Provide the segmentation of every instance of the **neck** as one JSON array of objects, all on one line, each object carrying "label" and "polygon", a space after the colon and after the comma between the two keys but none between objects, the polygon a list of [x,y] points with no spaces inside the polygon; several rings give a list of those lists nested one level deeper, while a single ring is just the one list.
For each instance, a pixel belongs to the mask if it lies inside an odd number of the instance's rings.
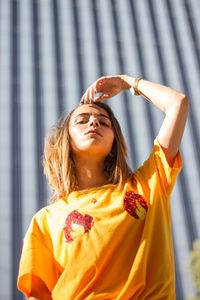
[{"label": "neck", "polygon": [[76,174],[78,181],[78,189],[81,190],[99,186],[106,184],[106,175],[104,171],[104,160],[97,160],[91,157],[88,159],[83,158],[85,159],[78,158],[80,159],[75,159]]}]

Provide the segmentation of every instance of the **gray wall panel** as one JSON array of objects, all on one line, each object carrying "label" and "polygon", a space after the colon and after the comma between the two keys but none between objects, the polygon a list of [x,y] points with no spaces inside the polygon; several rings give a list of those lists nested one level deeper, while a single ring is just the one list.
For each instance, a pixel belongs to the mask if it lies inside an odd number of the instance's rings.
[{"label": "gray wall panel", "polygon": [[[74,106],[78,104],[83,91],[99,76],[121,73],[143,76],[147,79],[166,84],[190,96],[191,105],[190,114],[184,135],[181,149],[184,165],[171,198],[173,232],[176,264],[177,300],[185,300],[195,289],[185,267],[193,239],[200,236],[200,198],[200,173],[199,168],[200,144],[200,124],[199,120],[200,110],[200,5],[198,0],[168,0],[164,1],[156,0],[84,0],[76,0],[14,1],[0,0],[0,166],[1,170],[0,181],[0,299],[14,300],[24,298],[17,292],[16,285],[17,263],[22,244],[22,239],[32,216],[38,208],[46,204],[51,194],[42,175],[41,158],[45,134],[49,127],[54,124],[61,112],[70,112]],[[109,101],[121,124],[129,150],[131,166],[137,167],[147,158],[163,118],[163,114],[139,97],[133,97],[127,92]],[[17,246],[18,252],[14,251]]]}]

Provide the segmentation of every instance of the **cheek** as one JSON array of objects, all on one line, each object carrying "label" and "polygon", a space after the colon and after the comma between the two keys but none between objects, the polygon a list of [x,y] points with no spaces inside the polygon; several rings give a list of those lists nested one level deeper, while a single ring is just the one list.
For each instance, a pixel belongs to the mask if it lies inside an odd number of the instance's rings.
[{"label": "cheek", "polygon": [[75,131],[75,128],[70,128],[69,131],[70,143],[73,151],[74,147],[75,149],[77,145],[77,142],[79,139],[78,133],[76,129]]},{"label": "cheek", "polygon": [[113,143],[115,137],[114,134],[113,129],[110,133],[110,141]]},{"label": "cheek", "polygon": [[108,136],[107,140],[108,140],[107,144],[109,147],[111,151],[113,145],[114,139],[114,134],[112,131]]},{"label": "cheek", "polygon": [[79,139],[80,139],[82,134],[82,132],[79,128],[75,127],[71,127],[70,129],[69,127],[69,133],[71,141],[76,142],[78,138]]},{"label": "cheek", "polygon": [[85,147],[84,129],[84,128],[73,127],[70,129],[69,130],[70,141],[72,152],[76,152],[80,150],[84,147]]}]

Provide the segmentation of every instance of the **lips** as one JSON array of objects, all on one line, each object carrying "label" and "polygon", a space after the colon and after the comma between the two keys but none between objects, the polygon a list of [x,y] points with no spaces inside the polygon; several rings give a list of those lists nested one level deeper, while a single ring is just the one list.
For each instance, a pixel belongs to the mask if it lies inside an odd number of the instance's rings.
[{"label": "lips", "polygon": [[96,130],[89,130],[86,134],[86,135],[89,134],[95,134],[101,136],[103,136]]}]

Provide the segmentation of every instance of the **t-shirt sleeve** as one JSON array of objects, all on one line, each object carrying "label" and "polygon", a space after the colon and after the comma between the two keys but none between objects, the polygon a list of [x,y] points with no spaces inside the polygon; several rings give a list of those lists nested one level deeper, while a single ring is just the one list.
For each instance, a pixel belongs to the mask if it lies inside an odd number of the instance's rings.
[{"label": "t-shirt sleeve", "polygon": [[136,170],[135,175],[142,182],[146,189],[151,189],[154,184],[159,184],[160,188],[161,188],[163,193],[168,197],[171,193],[175,183],[177,177],[182,167],[182,161],[180,152],[179,150],[177,154],[173,166],[169,165],[164,152],[157,138],[156,138],[154,142],[154,146],[152,151],[149,157],[140,168]]},{"label": "t-shirt sleeve", "polygon": [[45,284],[51,293],[57,281],[59,276],[59,271],[56,265],[56,262],[53,255],[53,251],[50,245],[51,245],[50,238],[45,228],[45,224],[41,224],[45,220],[39,220],[35,217],[34,217],[24,238],[23,247],[20,261],[18,279],[17,285],[19,290],[25,294],[28,298],[30,294],[32,286],[32,282],[33,276],[39,277]]}]

